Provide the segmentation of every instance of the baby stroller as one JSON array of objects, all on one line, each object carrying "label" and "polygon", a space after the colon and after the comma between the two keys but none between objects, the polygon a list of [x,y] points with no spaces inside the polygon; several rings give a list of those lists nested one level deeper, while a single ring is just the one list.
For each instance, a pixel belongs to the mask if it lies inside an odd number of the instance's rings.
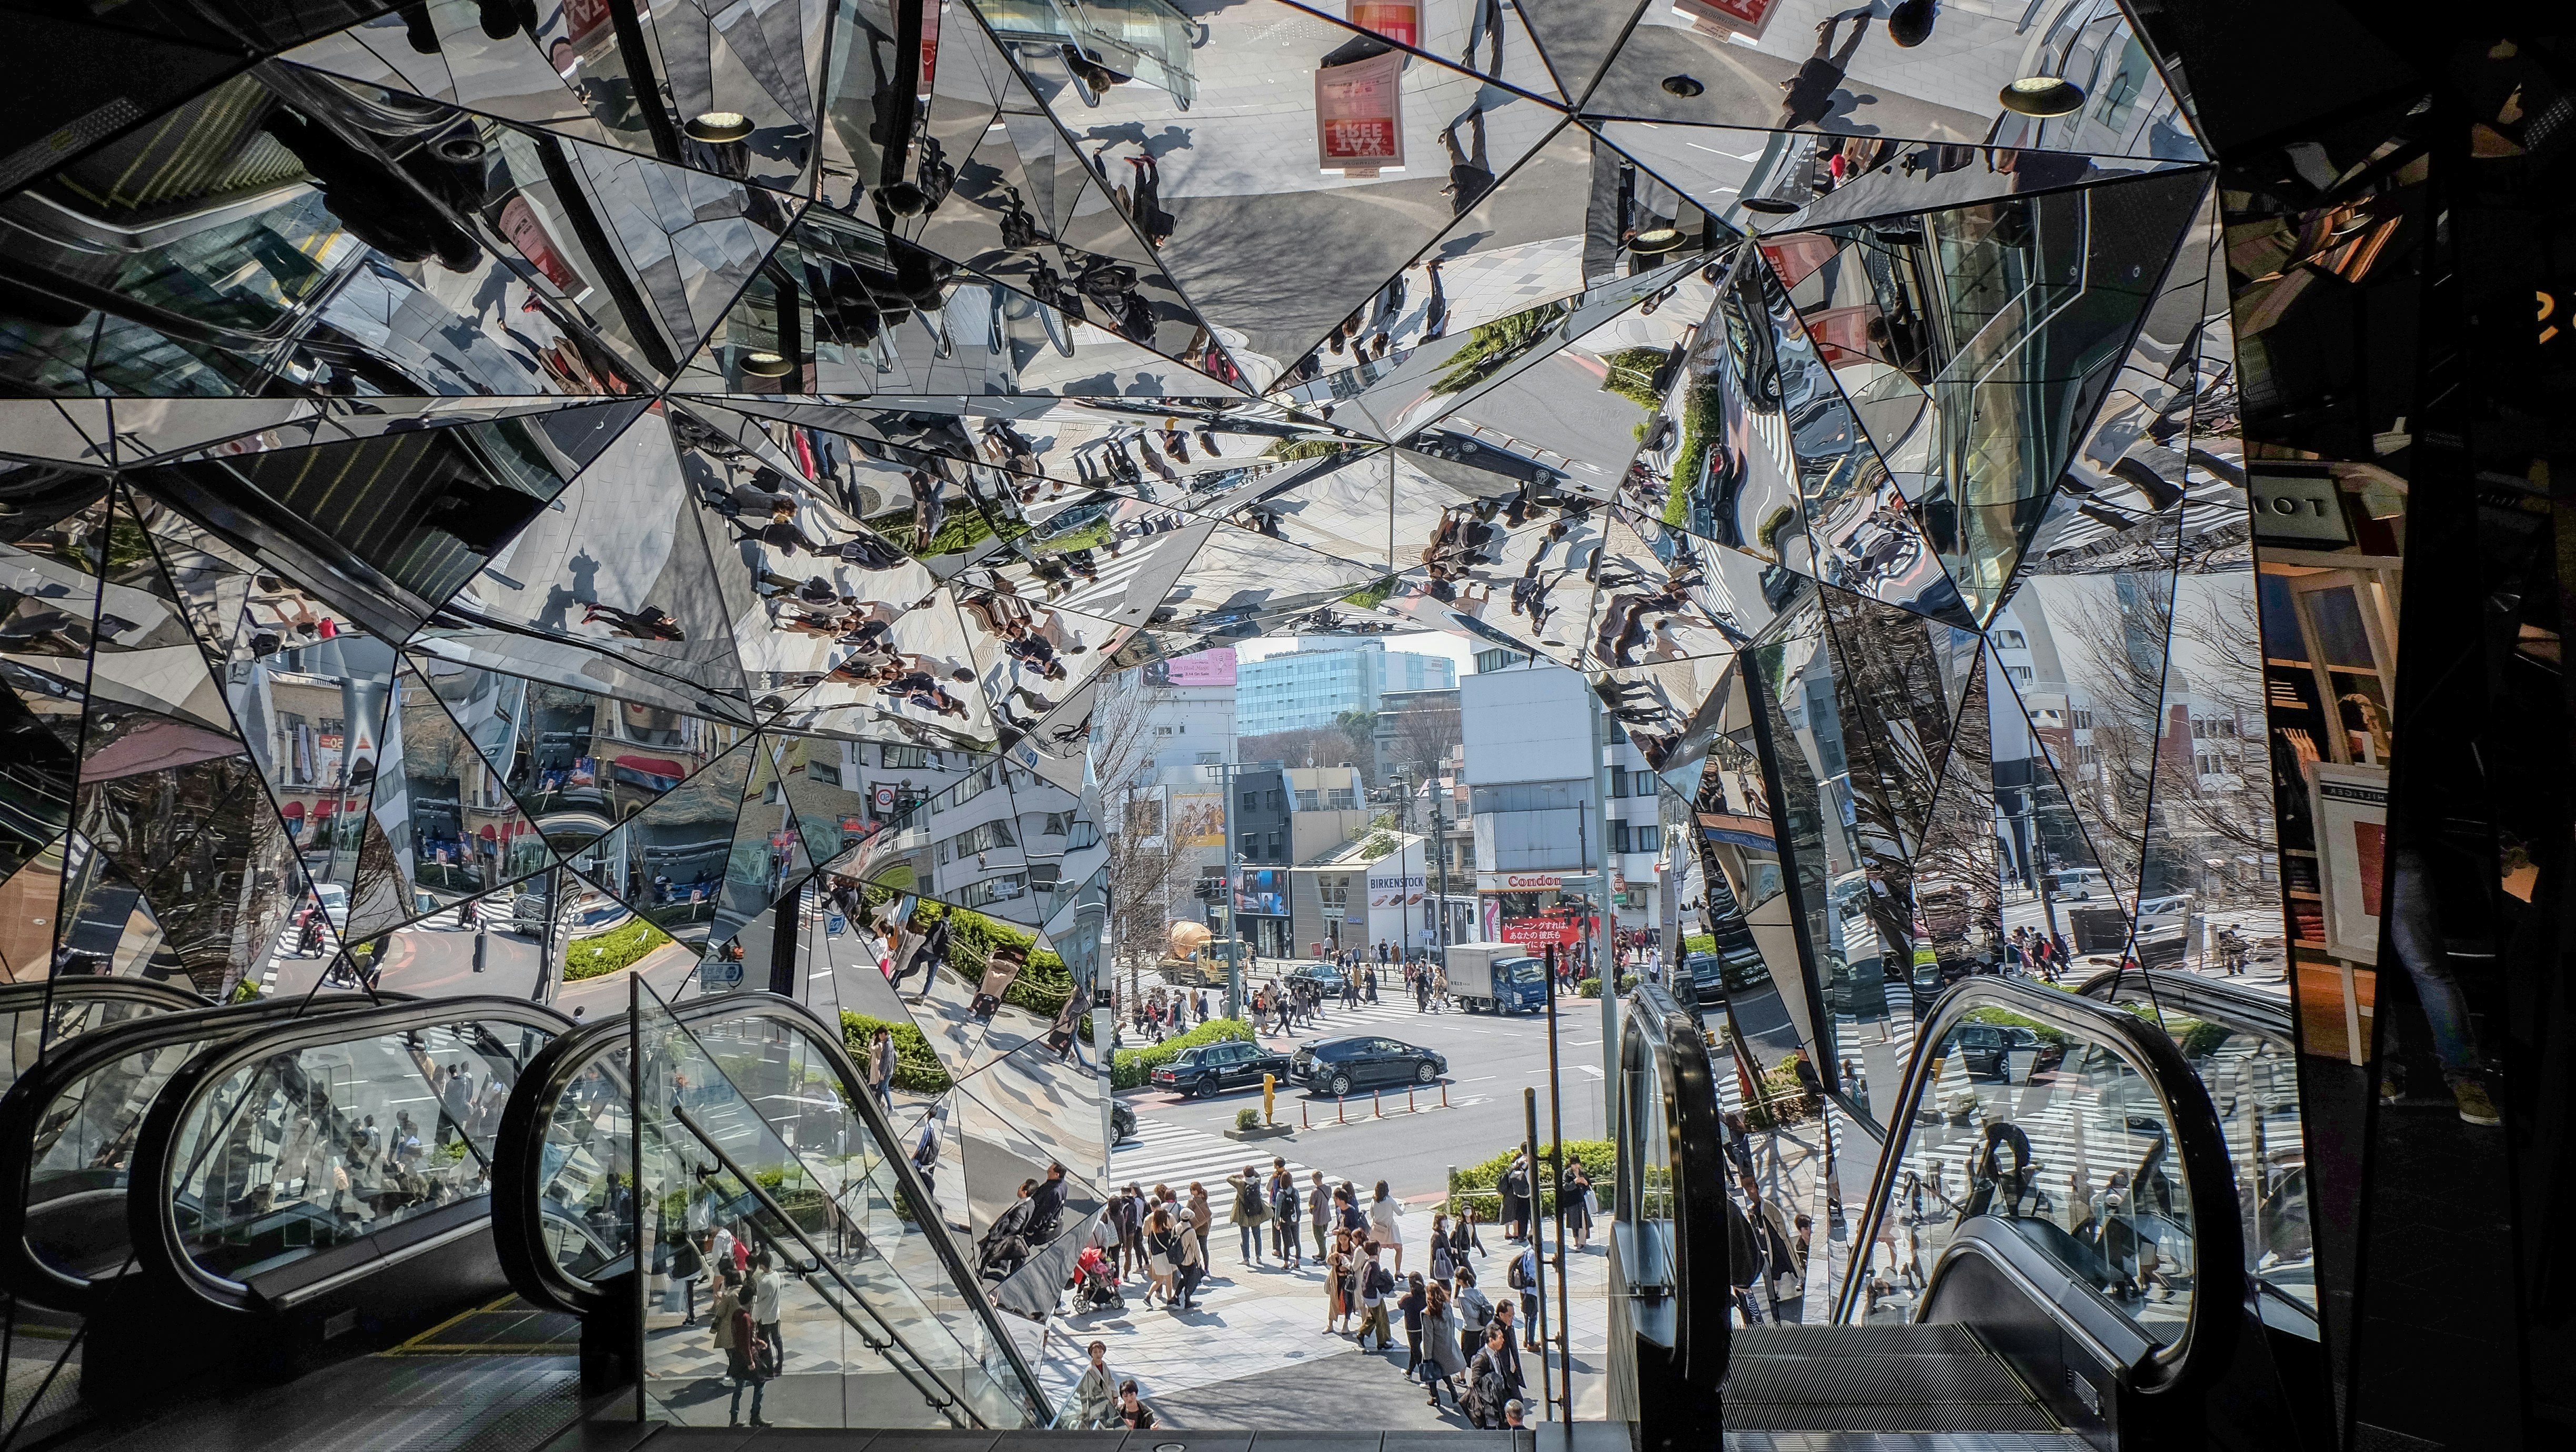
[{"label": "baby stroller", "polygon": [[1125,1303],[1118,1284],[1118,1276],[1099,1247],[1086,1246],[1078,1258],[1074,1282],[1074,1312],[1078,1314],[1105,1309],[1125,1310]]}]

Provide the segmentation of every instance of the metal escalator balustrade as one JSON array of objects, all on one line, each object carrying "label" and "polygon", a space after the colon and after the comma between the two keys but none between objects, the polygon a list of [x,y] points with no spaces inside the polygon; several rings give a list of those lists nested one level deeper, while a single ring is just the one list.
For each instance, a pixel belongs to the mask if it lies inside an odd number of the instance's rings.
[{"label": "metal escalator balustrade", "polygon": [[1691,1014],[1658,985],[1643,985],[1630,994],[1623,1013],[1612,1127],[1618,1150],[1614,1219],[1610,1228],[1611,1414],[1661,1436],[1647,1445],[1677,1445],[1713,1424],[1729,1360],[1731,1291],[1725,1269],[1725,1164],[1713,1071],[1702,1034]]},{"label": "metal escalator balustrade", "polygon": [[2226,1142],[2237,1198],[2247,1274],[2259,1295],[2261,1319],[2268,1327],[2315,1341],[2320,1335],[2296,1042],[2287,995],[2272,996],[2194,975],[2128,968],[2098,973],[2075,990],[2086,997],[2118,1005],[2161,1026],[2209,1095]]},{"label": "metal escalator balustrade", "polygon": [[[142,1123],[127,1209],[139,1270],[162,1293],[236,1311],[293,1312],[363,1294],[360,1283],[437,1251],[475,1241],[469,1258],[486,1265],[491,1145],[509,1089],[542,1046],[571,1025],[552,1010],[504,997],[397,1004],[273,1028],[206,1049],[175,1074]],[[458,1281],[450,1294],[478,1294],[500,1280],[496,1268]]]},{"label": "metal escalator balustrade", "polygon": [[[831,1028],[800,1005],[765,993],[734,994],[666,1006],[643,989],[636,1012],[587,1025],[541,1054],[508,1107],[496,1166],[496,1237],[513,1282],[529,1299],[610,1325],[642,1313],[643,1381],[652,1417],[683,1422],[703,1419],[702,1396],[723,1367],[683,1323],[713,1290],[705,1271],[693,1287],[673,1277],[704,1252],[678,1250],[723,1226],[785,1273],[785,1383],[768,1388],[767,1419],[784,1425],[1025,1427],[1046,1425],[1045,1397],[944,1225],[891,1125]],[[634,1197],[637,1144],[642,1146],[641,1204]],[[640,1042],[645,1073],[629,1071]]]},{"label": "metal escalator balustrade", "polygon": [[2181,1408],[2230,1366],[2244,1302],[2240,1229],[2225,1139],[2209,1098],[2171,1038],[2137,1015],[2006,978],[1976,977],[1949,989],[1927,1017],[1891,1125],[1891,1139],[1855,1229],[1855,1263],[1835,1304],[1837,1324],[1965,1323],[2000,1354],[2069,1426],[2118,1425],[2121,1407],[2143,1397]]},{"label": "metal escalator balustrade", "polygon": [[49,1053],[84,1034],[144,1018],[209,1007],[207,1000],[183,986],[146,979],[80,975],[0,985],[0,1017],[8,1018],[11,1028],[9,1056],[0,1066],[0,1091],[4,1091]]},{"label": "metal escalator balustrade", "polygon": [[0,1288],[28,1303],[70,1313],[94,1310],[104,1289],[132,1265],[125,1197],[141,1123],[171,1078],[200,1052],[268,1027],[376,1008],[381,1001],[361,995],[326,994],[300,1000],[264,1000],[127,1017],[58,1042],[0,1098],[0,1183],[16,1191],[0,1198]]}]

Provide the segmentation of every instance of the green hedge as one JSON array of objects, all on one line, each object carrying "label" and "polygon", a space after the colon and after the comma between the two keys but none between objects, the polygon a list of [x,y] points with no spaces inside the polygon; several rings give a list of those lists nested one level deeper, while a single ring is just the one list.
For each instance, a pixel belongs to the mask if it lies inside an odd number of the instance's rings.
[{"label": "green hedge", "polygon": [[1779,1125],[1803,1121],[1815,1112],[1816,1107],[1797,1077],[1796,1066],[1804,1055],[1794,1052],[1785,1056],[1762,1074],[1762,1092],[1765,1102],[1747,1105],[1745,1109],[1746,1124],[1750,1129],[1765,1130]]},{"label": "green hedge", "polygon": [[1575,988],[1578,996],[1585,999],[1597,999],[1601,997],[1602,991],[1601,981],[1596,975],[1579,979]]},{"label": "green hedge", "polygon": [[674,940],[646,919],[638,915],[616,929],[593,936],[572,939],[567,950],[565,980],[577,981],[607,974],[629,966]]},{"label": "green hedge", "polygon": [[895,1086],[907,1091],[934,1094],[950,1089],[953,1081],[918,1027],[912,1022],[891,1022],[845,1010],[839,1015],[846,1048],[864,1073],[869,1042],[878,1027],[891,1028],[896,1051]]},{"label": "green hedge", "polygon": [[1006,924],[976,912],[925,899],[917,903],[910,926],[921,932],[945,915],[951,922],[945,967],[955,976],[969,985],[980,984],[986,964],[998,948],[1008,946],[1027,953],[1027,964],[1003,995],[1005,1002],[1051,1020],[1062,1011],[1073,990],[1070,974],[1057,952],[1037,947],[1037,933]]},{"label": "green hedge", "polygon": [[1684,955],[1705,953],[1714,956],[1717,951],[1714,936],[1709,934],[1686,935],[1682,940]]},{"label": "green hedge", "polygon": [[1152,1069],[1169,1062],[1185,1049],[1205,1044],[1233,1041],[1257,1042],[1251,1026],[1241,1019],[1213,1019],[1183,1034],[1169,1038],[1159,1045],[1117,1051],[1114,1057],[1112,1089],[1138,1088],[1145,1084]]},{"label": "green hedge", "polygon": [[[1472,1205],[1480,1220],[1494,1221],[1500,1214],[1499,1181],[1522,1146],[1516,1142],[1486,1160],[1457,1170],[1449,1203],[1453,1214],[1460,1204]],[[1569,1164],[1580,1162],[1592,1182],[1595,1195],[1607,1206],[1616,1171],[1616,1148],[1610,1140],[1574,1140],[1564,1145]],[[1541,1184],[1541,1214],[1552,1214],[1556,1201],[1554,1188]],[[1541,1143],[1539,1180],[1544,1181],[1555,1147],[1552,1143]]]}]

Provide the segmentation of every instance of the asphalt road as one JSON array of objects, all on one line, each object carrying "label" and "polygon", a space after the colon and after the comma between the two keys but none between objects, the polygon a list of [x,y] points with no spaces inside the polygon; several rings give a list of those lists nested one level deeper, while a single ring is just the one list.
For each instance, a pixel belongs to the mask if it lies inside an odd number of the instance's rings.
[{"label": "asphalt road", "polygon": [[[1265,1046],[1287,1053],[1302,1039],[1368,1031],[1432,1049],[1448,1057],[1448,1108],[1405,1114],[1402,1086],[1382,1092],[1383,1118],[1371,1119],[1368,1096],[1355,1094],[1341,1106],[1351,1123],[1333,1124],[1335,1103],[1282,1086],[1276,1100],[1278,1122],[1297,1124],[1302,1114],[1317,1126],[1254,1146],[1262,1159],[1274,1153],[1365,1185],[1383,1177],[1399,1198],[1445,1191],[1447,1168],[1482,1161],[1523,1138],[1523,1088],[1537,1089],[1541,1141],[1551,1137],[1546,1018],[1538,1013],[1504,1017],[1455,1011],[1419,1015],[1387,994],[1380,1006],[1352,1012],[1329,1006],[1319,1027],[1290,1037],[1264,1036]],[[1598,1138],[1603,1132],[1605,1106],[1600,1002],[1571,998],[1560,1001],[1558,1049],[1564,1127],[1568,1139]],[[1167,1092],[1128,1091],[1120,1096],[1135,1108],[1141,1120],[1174,1124],[1214,1135],[1232,1127],[1238,1109],[1261,1102],[1258,1087],[1185,1101]],[[1439,1094],[1416,1092],[1416,1103],[1437,1105]]]}]

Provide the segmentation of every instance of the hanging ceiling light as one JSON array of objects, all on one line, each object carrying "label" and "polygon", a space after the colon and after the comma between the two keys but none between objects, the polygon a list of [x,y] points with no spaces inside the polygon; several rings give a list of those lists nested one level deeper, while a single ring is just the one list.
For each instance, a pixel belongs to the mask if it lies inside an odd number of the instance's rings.
[{"label": "hanging ceiling light", "polygon": [[1931,35],[1936,17],[1934,0],[1902,0],[1888,16],[1887,27],[1891,40],[1902,49],[1918,46]]},{"label": "hanging ceiling light", "polygon": [[763,378],[786,377],[792,371],[788,362],[780,353],[762,350],[745,353],[742,357],[741,370],[745,376]]},{"label": "hanging ceiling light", "polygon": [[1654,255],[1669,252],[1681,246],[1685,235],[1678,229],[1667,225],[1639,231],[1629,242],[1629,251],[1643,255]]},{"label": "hanging ceiling light", "polygon": [[687,121],[683,129],[690,139],[709,144],[727,144],[744,140],[752,134],[754,128],[743,113],[724,111],[710,111]]},{"label": "hanging ceiling light", "polygon": [[2043,77],[2018,78],[2002,88],[1998,99],[2005,109],[2026,116],[2044,119],[2068,115],[2081,108],[2085,92],[2063,77]]},{"label": "hanging ceiling light", "polygon": [[1801,210],[1801,204],[1788,199],[1765,196],[1748,196],[1740,198],[1740,204],[1746,211],[1766,215],[1788,215]]},{"label": "hanging ceiling light", "polygon": [[1676,97],[1689,98],[1700,96],[1705,90],[1704,84],[1689,74],[1676,74],[1665,78],[1660,83],[1663,90]]}]

